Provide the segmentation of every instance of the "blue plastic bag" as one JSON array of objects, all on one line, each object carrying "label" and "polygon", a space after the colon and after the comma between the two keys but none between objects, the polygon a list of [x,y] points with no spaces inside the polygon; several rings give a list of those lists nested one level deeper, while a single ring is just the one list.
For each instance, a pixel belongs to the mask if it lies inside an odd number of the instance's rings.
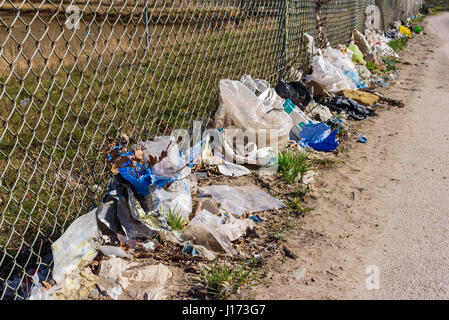
[{"label": "blue plastic bag", "polygon": [[344,75],[348,76],[356,85],[358,89],[367,87],[367,85],[362,83],[360,77],[358,73],[353,71],[343,70]]},{"label": "blue plastic bag", "polygon": [[[129,159],[134,155],[134,151],[128,151],[124,153],[119,152],[119,155],[128,158],[127,162],[121,164],[121,165],[118,169],[119,174],[128,182],[133,186],[138,194],[145,196],[149,194],[149,186],[153,186],[156,185],[161,188],[167,184],[176,181],[178,177],[167,177],[153,174],[152,168],[148,168],[148,164],[142,165],[138,161],[134,167]],[[120,150],[121,146],[117,146],[112,149],[116,149]],[[111,161],[112,159],[111,155],[109,155],[107,160]]]},{"label": "blue plastic bag", "polygon": [[301,140],[298,142],[304,146],[308,146],[318,151],[323,151],[327,152],[331,151],[336,150],[339,144],[336,140],[336,136],[338,132],[338,129],[331,131],[331,128],[324,123],[320,123],[316,124],[309,124],[305,125],[300,135]]}]

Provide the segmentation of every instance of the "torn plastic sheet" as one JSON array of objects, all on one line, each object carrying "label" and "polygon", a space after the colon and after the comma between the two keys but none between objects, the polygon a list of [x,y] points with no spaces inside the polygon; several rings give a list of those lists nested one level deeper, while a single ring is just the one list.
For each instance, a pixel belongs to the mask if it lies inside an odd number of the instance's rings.
[{"label": "torn plastic sheet", "polygon": [[83,267],[96,257],[101,239],[96,217],[96,208],[88,213],[81,216],[74,221],[67,229],[62,236],[53,243],[52,250],[54,264],[52,272],[52,277],[56,284],[49,289],[43,288],[39,281],[39,276],[33,277],[34,284],[29,300],[50,299],[86,299],[88,294],[89,289],[93,286],[93,280],[95,277],[90,271],[82,271]]},{"label": "torn plastic sheet", "polygon": [[320,123],[316,124],[309,124],[304,127],[300,135],[301,140],[298,141],[299,145],[303,147],[308,146],[314,149],[314,150],[327,152],[331,151],[336,150],[339,144],[336,140],[336,136],[338,132],[338,130],[331,131],[331,128],[324,123]]},{"label": "torn plastic sheet", "polygon": [[309,104],[312,99],[312,87],[304,84],[300,81],[296,82],[286,82],[282,79],[280,79],[275,87],[276,92],[281,98],[288,99],[294,103],[298,107],[303,110]]},{"label": "torn plastic sheet", "polygon": [[203,186],[200,190],[203,196],[209,195],[219,202],[222,208],[229,213],[239,216],[243,215],[245,213],[250,213],[285,208],[285,204],[255,186],[238,186],[216,185],[212,185],[210,186]]},{"label": "torn plastic sheet", "polygon": [[120,300],[124,289],[130,295],[136,299],[143,299],[146,292],[146,300],[152,300],[163,299],[165,295],[165,284],[173,275],[169,268],[162,264],[150,265],[140,268],[135,268],[138,264],[126,261],[120,258],[115,258],[101,261],[99,273],[100,280],[98,284],[99,288],[114,300]]},{"label": "torn plastic sheet", "polygon": [[[125,180],[132,184],[136,192],[141,195],[145,196],[149,194],[149,187],[154,186],[163,187],[167,184],[186,177],[190,174],[190,169],[182,158],[174,137],[166,136],[160,136],[151,141],[140,142],[134,146],[132,151],[128,151],[120,156],[129,157],[133,156],[136,149],[142,149],[145,162],[144,166],[138,162],[133,165],[129,159],[126,163],[122,163],[118,169],[118,171]],[[166,149],[168,155],[162,159],[151,167],[147,167],[151,157],[159,158]],[[108,159],[111,160],[111,154]]]},{"label": "torn plastic sheet", "polygon": [[189,241],[188,244],[198,245],[195,249],[199,250],[199,254],[208,258],[209,253],[201,249],[202,245],[206,250],[211,250],[217,252],[225,252],[230,255],[235,255],[236,251],[233,247],[231,242],[236,240],[244,235],[249,228],[253,228],[255,224],[251,219],[237,219],[233,217],[230,214],[219,217],[204,209],[203,208],[190,222],[189,227],[183,233],[182,238]]},{"label": "torn plastic sheet", "polygon": [[353,118],[357,120],[366,120],[370,116],[374,116],[376,115],[375,111],[370,108],[364,106],[349,98],[339,97],[332,97],[328,102],[322,103],[329,108],[334,111],[341,112],[345,112],[349,114]]},{"label": "torn plastic sheet", "polygon": [[220,165],[218,166],[219,172],[224,175],[238,177],[246,175],[251,173],[251,171],[245,167],[240,165],[235,164],[228,162],[224,163],[226,164]]},{"label": "torn plastic sheet", "polygon": [[96,217],[96,208],[88,213],[76,219],[67,229],[61,237],[52,244],[52,249],[54,262],[53,273],[53,279],[58,283],[62,283],[68,273],[79,271],[79,266],[87,263],[93,260],[97,254],[98,245],[100,240]]},{"label": "torn plastic sheet", "polygon": [[237,254],[236,250],[233,247],[228,237],[222,229],[220,225],[210,220],[204,220],[199,217],[195,216],[190,222],[189,227],[182,233],[181,237],[183,241],[188,241],[195,245],[199,245],[204,247],[209,250],[216,252],[222,252],[232,256]]},{"label": "torn plastic sheet", "polygon": [[238,219],[234,218],[231,214],[223,215],[220,217],[204,209],[196,215],[192,220],[197,219],[204,223],[211,225],[216,225],[224,232],[231,242],[236,240],[243,236],[248,228],[254,228],[254,221],[247,219]]},{"label": "torn plastic sheet", "polygon": [[150,202],[148,206],[144,198],[137,199],[133,192],[131,187],[118,176],[114,176],[109,185],[106,194],[96,212],[98,221],[110,230],[116,234],[121,229],[129,239],[143,238],[144,239],[152,239],[162,229],[167,228],[167,223],[161,214],[153,209]]},{"label": "torn plastic sheet", "polygon": [[[220,92],[219,99],[219,107],[216,113],[214,123],[216,128],[237,128],[248,134],[256,137],[259,130],[263,129],[267,130],[276,129],[277,133],[276,136],[267,136],[266,145],[274,145],[275,142],[279,145],[285,144],[288,140],[289,133],[293,125],[291,119],[283,110],[284,99],[278,96],[276,92],[273,88],[268,88],[258,96],[242,82],[223,79],[219,81],[219,88]],[[270,141],[274,138],[276,141]]]},{"label": "torn plastic sheet", "polygon": [[104,246],[99,246],[98,249],[103,255],[110,257],[115,257],[130,258],[130,257],[129,253],[126,252],[120,247],[111,246],[107,245],[102,245]]},{"label": "torn plastic sheet", "polygon": [[147,196],[147,199],[151,199],[152,205],[153,208],[157,208],[166,220],[171,212],[180,216],[185,220],[189,220],[189,216],[192,211],[191,182],[187,179],[182,179],[174,182],[169,186],[167,190],[161,188],[155,190]]}]

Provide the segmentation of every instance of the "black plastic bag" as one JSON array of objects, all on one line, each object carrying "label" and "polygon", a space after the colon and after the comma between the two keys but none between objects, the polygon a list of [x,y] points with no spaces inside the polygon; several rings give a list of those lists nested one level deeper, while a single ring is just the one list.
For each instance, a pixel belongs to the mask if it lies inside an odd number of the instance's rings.
[{"label": "black plastic bag", "polygon": [[308,86],[301,82],[300,81],[296,82],[289,82],[287,83],[281,78],[275,87],[275,90],[278,95],[284,99],[289,99],[297,106],[304,111],[305,107],[309,104],[312,99],[313,94],[313,90],[311,86]]},{"label": "black plastic bag", "polygon": [[332,97],[329,101],[323,104],[333,111],[341,112],[343,111],[347,113],[356,120],[366,120],[370,116],[375,116],[376,114],[374,110],[368,107],[363,106],[352,99],[343,97]]}]

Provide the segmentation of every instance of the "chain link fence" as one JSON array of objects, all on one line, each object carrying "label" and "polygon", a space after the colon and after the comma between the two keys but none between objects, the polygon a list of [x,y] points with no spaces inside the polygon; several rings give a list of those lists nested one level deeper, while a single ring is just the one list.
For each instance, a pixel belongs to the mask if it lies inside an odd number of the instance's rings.
[{"label": "chain link fence", "polygon": [[[21,1],[5,0],[0,3],[0,289],[0,299],[22,299],[27,296],[32,274],[39,265],[51,263],[51,257],[45,261],[44,256],[51,252],[50,247],[74,219],[99,204],[109,177],[104,157],[108,137],[118,137],[122,132],[128,135],[131,143],[169,133],[176,128],[188,128],[193,120],[213,118],[217,103],[217,85],[220,78],[239,79],[244,73],[268,80],[273,84],[293,67],[301,69],[307,62],[303,33],[317,34],[316,0],[133,0]],[[363,30],[368,5],[377,4],[381,10],[384,28],[397,17],[406,18],[420,8],[414,1],[383,1],[333,0],[323,8],[327,35],[331,44],[348,43],[353,28]]]}]

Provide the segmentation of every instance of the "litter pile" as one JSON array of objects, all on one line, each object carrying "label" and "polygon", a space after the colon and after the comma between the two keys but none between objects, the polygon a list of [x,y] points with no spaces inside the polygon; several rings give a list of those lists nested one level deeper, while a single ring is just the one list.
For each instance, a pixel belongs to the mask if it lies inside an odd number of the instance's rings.
[{"label": "litter pile", "polygon": [[[217,256],[237,257],[239,253],[232,243],[255,229],[256,223],[262,221],[255,213],[284,208],[285,204],[254,185],[239,186],[213,185],[198,187],[197,182],[200,173],[213,169],[226,176],[235,177],[251,174],[248,164],[265,169],[277,164],[277,150],[295,144],[296,150],[311,149],[320,152],[330,152],[339,148],[338,133],[350,118],[359,121],[376,115],[375,109],[385,98],[375,92],[374,87],[396,79],[401,75],[388,64],[399,57],[387,43],[400,37],[411,37],[410,29],[402,25],[398,25],[383,35],[367,29],[364,35],[355,29],[350,45],[316,49],[311,35],[305,35],[309,41],[309,51],[312,55],[311,70],[293,81],[281,79],[273,88],[267,81],[244,75],[239,81],[223,79],[219,82],[219,106],[214,119],[215,133],[205,135],[201,141],[185,152],[181,151],[174,137],[161,136],[129,146],[126,137],[119,142],[110,139],[108,149],[108,159],[112,177],[100,205],[74,221],[61,237],[52,246],[52,256],[54,263],[52,270],[36,270],[29,282],[29,299],[85,299],[93,293],[115,299],[122,299],[132,284],[143,289],[135,294],[134,298],[159,299],[164,298],[164,283],[173,276],[168,267],[162,264],[140,267],[131,259],[162,248],[164,243],[173,243],[177,249],[173,254],[214,261]],[[266,139],[246,139],[238,137],[239,132],[256,137],[264,132]],[[360,134],[359,142],[367,143],[367,138]],[[234,143],[236,138],[242,140],[240,144]]]}]

